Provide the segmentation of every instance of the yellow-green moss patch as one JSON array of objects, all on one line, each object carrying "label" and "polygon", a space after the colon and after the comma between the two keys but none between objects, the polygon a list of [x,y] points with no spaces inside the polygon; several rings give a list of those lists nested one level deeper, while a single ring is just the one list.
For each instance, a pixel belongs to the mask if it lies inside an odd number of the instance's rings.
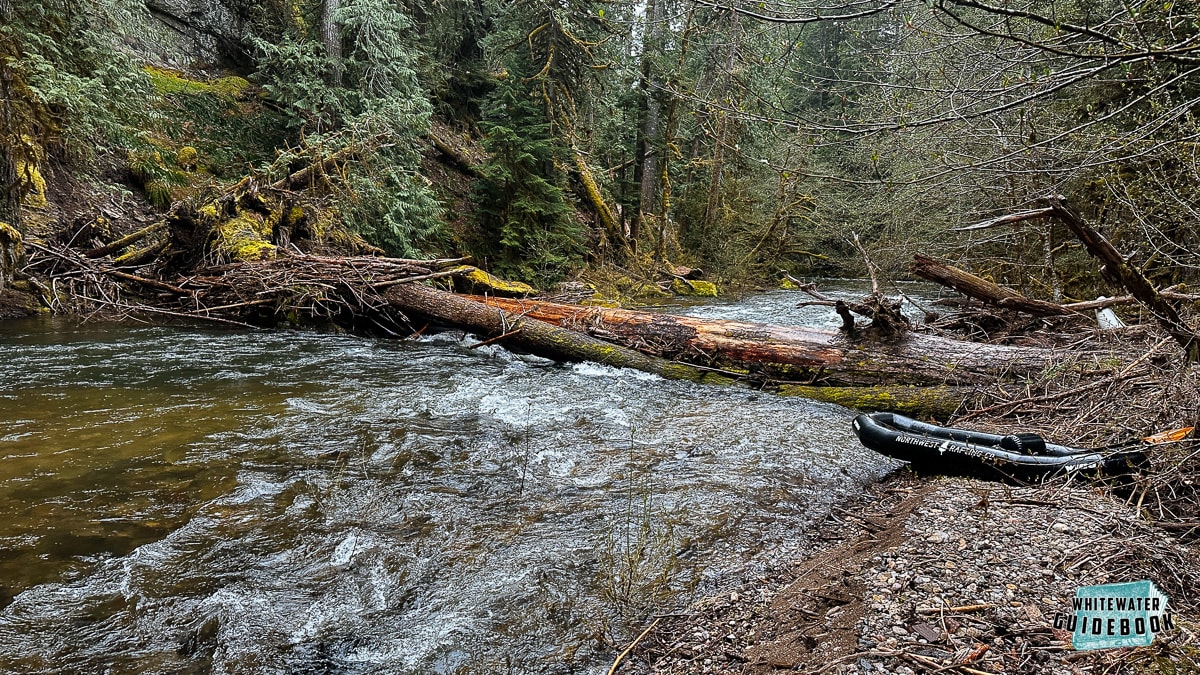
[{"label": "yellow-green moss patch", "polygon": [[216,248],[228,258],[234,260],[255,260],[272,257],[277,248],[268,240],[271,234],[270,226],[259,214],[243,212],[217,225]]},{"label": "yellow-green moss patch", "polygon": [[176,164],[182,169],[186,171],[194,171],[198,167],[199,155],[198,151],[193,146],[184,146],[177,151],[176,156]]},{"label": "yellow-green moss patch", "polygon": [[537,292],[532,286],[521,282],[508,281],[494,276],[483,270],[468,265],[464,265],[450,270],[458,273],[455,278],[466,280],[476,292],[487,291],[500,295],[513,296],[523,296]]},{"label": "yellow-green moss patch", "polygon": [[672,283],[672,289],[677,295],[703,297],[718,297],[718,290],[716,284],[706,281],[692,280],[688,280],[680,278],[675,278]]},{"label": "yellow-green moss patch", "polygon": [[921,417],[928,416],[943,419],[954,413],[964,400],[964,391],[951,387],[922,387],[899,385],[868,387],[855,387],[780,385],[776,393],[783,396],[798,396],[841,405],[858,410],[895,412]]},{"label": "yellow-green moss patch", "polygon": [[157,92],[164,95],[175,94],[206,94],[215,96],[227,102],[234,102],[252,85],[243,78],[235,76],[222,77],[208,80],[194,79],[185,76],[179,72],[147,65],[144,69],[150,78],[151,83]]},{"label": "yellow-green moss patch", "polygon": [[36,163],[17,158],[16,169],[18,181],[22,183],[25,190],[21,200],[23,206],[34,209],[45,209],[48,204],[46,193],[46,182]]}]

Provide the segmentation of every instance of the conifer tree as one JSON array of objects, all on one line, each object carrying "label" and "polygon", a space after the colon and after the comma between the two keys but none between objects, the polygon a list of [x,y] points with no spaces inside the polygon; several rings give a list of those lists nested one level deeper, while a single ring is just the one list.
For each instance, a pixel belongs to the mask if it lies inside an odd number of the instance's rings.
[{"label": "conifer tree", "polygon": [[566,179],[558,165],[564,159],[562,150],[551,137],[551,124],[538,90],[517,73],[510,72],[491,96],[486,107],[489,112],[482,123],[489,159],[481,168],[476,190],[478,217],[496,254],[495,265],[501,273],[542,283],[555,281],[581,260],[580,227],[574,222],[562,186]]}]

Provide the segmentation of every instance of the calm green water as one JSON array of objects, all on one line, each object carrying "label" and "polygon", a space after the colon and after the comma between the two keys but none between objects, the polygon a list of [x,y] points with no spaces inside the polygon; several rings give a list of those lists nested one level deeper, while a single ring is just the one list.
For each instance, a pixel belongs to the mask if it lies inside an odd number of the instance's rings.
[{"label": "calm green water", "polygon": [[[88,325],[41,319],[0,326],[0,673],[385,673],[604,672],[613,655],[602,639],[623,640],[646,616],[734,583],[772,559],[802,550],[810,521],[892,465],[858,446],[842,408],[737,389],[699,386],[589,364],[559,365],[447,335],[411,343],[302,332],[252,333]],[[813,320],[792,308],[796,295],[775,292],[746,301],[689,311],[777,321]]]}]

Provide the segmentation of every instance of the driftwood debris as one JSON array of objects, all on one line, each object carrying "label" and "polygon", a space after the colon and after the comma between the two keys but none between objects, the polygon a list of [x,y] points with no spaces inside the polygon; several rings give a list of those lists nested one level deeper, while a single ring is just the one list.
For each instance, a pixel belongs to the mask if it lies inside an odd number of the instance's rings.
[{"label": "driftwood debris", "polygon": [[841,331],[852,338],[858,337],[859,331],[852,313],[868,318],[873,322],[866,328],[874,337],[887,341],[895,341],[912,329],[908,319],[902,314],[900,302],[888,299],[879,291],[877,284],[873,282],[874,291],[861,302],[846,301],[829,297],[818,291],[815,283],[806,283],[784,272],[784,277],[800,290],[813,297],[815,301],[800,303],[800,307],[816,305],[832,307],[842,320]]},{"label": "driftwood debris", "polygon": [[1126,288],[1130,295],[1119,299],[1062,305],[1028,298],[963,271],[918,255],[911,270],[919,276],[952,287],[966,295],[999,306],[1012,308],[1039,316],[1056,316],[1128,302],[1127,298],[1131,298],[1144,306],[1167,333],[1180,345],[1189,363],[1200,362],[1200,334],[1183,319],[1173,301],[1194,299],[1189,296],[1157,290],[1139,269],[1117,250],[1115,246],[1089,224],[1059,195],[1051,195],[1043,199],[1044,207],[1001,216],[954,231],[969,231],[1045,218],[1055,218],[1062,222],[1084,246],[1088,253],[1102,264],[1101,273],[1109,282]]}]

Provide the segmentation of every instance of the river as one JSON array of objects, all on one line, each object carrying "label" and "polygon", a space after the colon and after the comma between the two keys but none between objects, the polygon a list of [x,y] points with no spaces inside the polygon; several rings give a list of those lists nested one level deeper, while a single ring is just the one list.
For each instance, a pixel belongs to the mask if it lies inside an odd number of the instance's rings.
[{"label": "river", "polygon": [[[701,595],[732,587],[771,563],[804,552],[813,521],[895,465],[858,445],[843,408],[736,388],[697,385],[591,364],[559,365],[449,333],[405,342],[297,330],[249,332],[95,324],[45,318],[0,325],[0,673],[604,673],[618,644],[655,613],[672,611]],[[796,309],[799,293],[777,292],[678,310],[702,316],[837,325],[827,308]]]}]

